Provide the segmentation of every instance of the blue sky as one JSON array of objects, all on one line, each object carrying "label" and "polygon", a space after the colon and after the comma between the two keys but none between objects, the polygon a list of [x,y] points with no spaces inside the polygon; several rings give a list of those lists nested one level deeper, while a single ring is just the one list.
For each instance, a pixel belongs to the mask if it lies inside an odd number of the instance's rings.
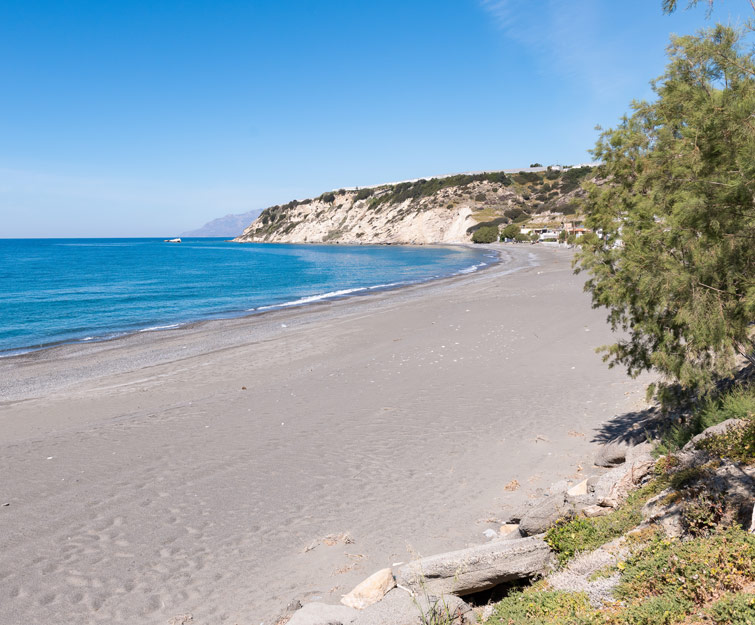
[{"label": "blue sky", "polygon": [[[148,1],[4,0],[0,10],[0,237],[101,236],[170,236],[220,216],[318,194],[325,190],[454,172],[522,167],[536,161],[546,164],[587,162],[596,137],[595,125],[613,126],[633,99],[652,97],[648,82],[663,72],[669,33],[689,34],[709,24],[704,6],[663,16],[660,0],[344,0]],[[717,1],[711,20],[736,22],[752,12],[746,0]]]}]

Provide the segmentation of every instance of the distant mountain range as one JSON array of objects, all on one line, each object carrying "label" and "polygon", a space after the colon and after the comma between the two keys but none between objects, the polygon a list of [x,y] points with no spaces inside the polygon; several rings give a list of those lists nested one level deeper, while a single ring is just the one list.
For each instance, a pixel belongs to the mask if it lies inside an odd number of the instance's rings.
[{"label": "distant mountain range", "polygon": [[237,237],[261,214],[263,209],[257,209],[241,214],[230,214],[213,220],[198,229],[181,233],[181,237]]}]

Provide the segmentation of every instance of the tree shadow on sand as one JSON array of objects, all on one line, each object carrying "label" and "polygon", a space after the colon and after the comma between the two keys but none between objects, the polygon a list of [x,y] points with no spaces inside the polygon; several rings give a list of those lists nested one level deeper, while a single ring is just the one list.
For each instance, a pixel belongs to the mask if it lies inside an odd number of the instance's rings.
[{"label": "tree shadow on sand", "polygon": [[[598,428],[592,442],[603,444],[616,442],[636,445],[646,440],[658,439],[673,423],[683,423],[693,414],[690,407],[663,412],[657,405],[644,410],[630,412],[612,417]],[[724,394],[739,386],[755,385],[755,365],[743,364],[732,376],[718,381],[711,397],[715,398]]]},{"label": "tree shadow on sand", "polygon": [[626,443],[630,445],[636,445],[658,436],[663,424],[668,421],[668,416],[664,417],[655,406],[644,410],[630,412],[615,416],[604,423],[597,429],[592,441],[599,444],[616,443]]}]

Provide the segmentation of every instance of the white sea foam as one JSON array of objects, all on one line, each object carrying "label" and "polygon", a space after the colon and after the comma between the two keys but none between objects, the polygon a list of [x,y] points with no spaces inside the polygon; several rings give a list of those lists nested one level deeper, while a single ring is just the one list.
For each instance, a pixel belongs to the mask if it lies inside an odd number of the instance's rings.
[{"label": "white sea foam", "polygon": [[372,288],[380,288],[378,287],[358,287],[358,288],[338,290],[322,294],[309,296],[278,304],[258,307],[250,310],[261,311],[287,307],[297,306],[333,298],[341,297],[352,294],[366,291]]},{"label": "white sea foam", "polygon": [[489,263],[482,262],[460,270],[457,273],[457,275],[462,274],[467,274],[472,273],[477,271],[481,268],[489,265]]},{"label": "white sea foam", "polygon": [[168,329],[173,329],[179,327],[182,325],[177,323],[175,324],[156,326],[150,327],[139,330],[139,332],[147,332]]}]

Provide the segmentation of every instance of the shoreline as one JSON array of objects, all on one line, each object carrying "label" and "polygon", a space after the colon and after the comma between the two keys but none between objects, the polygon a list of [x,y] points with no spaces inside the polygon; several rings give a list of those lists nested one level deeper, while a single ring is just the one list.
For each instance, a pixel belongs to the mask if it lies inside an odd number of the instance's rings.
[{"label": "shoreline", "polygon": [[[35,393],[28,388],[19,392],[14,389],[13,373],[17,367],[23,368],[36,363],[92,356],[101,351],[116,349],[120,347],[135,347],[149,338],[159,342],[168,338],[181,339],[184,332],[190,335],[200,332],[221,334],[227,329],[237,329],[242,325],[258,323],[261,328],[277,322],[277,314],[284,320],[289,318],[288,312],[298,317],[310,311],[330,309],[334,315],[342,307],[349,308],[363,300],[381,302],[391,296],[422,296],[422,289],[443,286],[501,268],[505,276],[510,271],[503,266],[513,259],[502,244],[483,246],[463,243],[458,247],[486,248],[496,253],[497,257],[489,263],[472,271],[463,270],[453,274],[416,282],[384,287],[365,287],[364,291],[299,303],[286,303],[245,312],[231,316],[205,319],[173,324],[169,327],[132,331],[108,337],[57,343],[6,356],[0,355],[0,407],[7,403],[37,397],[42,390]],[[141,362],[140,367],[169,361],[173,356],[165,356],[147,363]],[[532,265],[515,266],[511,271],[518,271]],[[61,389],[62,385],[44,388],[49,391]],[[118,369],[117,373],[124,373],[126,369]],[[268,327],[262,333],[273,330]],[[79,382],[78,378],[70,384]]]},{"label": "shoreline", "polygon": [[[457,244],[435,244],[444,247],[464,247],[474,249],[491,249],[496,253],[497,257],[481,266],[477,264],[464,268],[453,273],[422,280],[352,288],[345,293],[333,292],[304,296],[298,299],[278,304],[264,305],[249,309],[216,313],[212,316],[188,321],[171,321],[159,326],[120,331],[115,330],[103,335],[51,342],[43,344],[0,350],[0,364],[6,359],[12,359],[71,345],[75,346],[100,343],[122,339],[139,333],[173,330],[177,330],[204,323],[247,318],[283,309],[295,309],[312,304],[335,301],[352,297],[360,297],[374,293],[388,292],[432,283],[486,270],[504,261],[501,246],[477,245],[466,243]],[[421,245],[401,244],[406,247],[431,247],[434,245]],[[291,245],[282,243],[267,243],[264,245]],[[380,246],[379,244],[365,244],[361,247]],[[233,243],[237,241],[229,240],[224,242]],[[315,245],[329,245],[327,242]],[[248,242],[236,242],[244,244]]]},{"label": "shoreline", "polygon": [[357,583],[382,566],[484,541],[483,532],[559,480],[577,479],[591,459],[611,415],[626,415],[643,403],[644,382],[606,368],[592,349],[610,339],[603,312],[593,310],[570,268],[570,251],[524,247],[507,249],[513,260],[484,271],[380,294],[279,311],[253,318],[200,324],[181,333],[157,332],[95,345],[61,347],[42,358],[26,357],[9,378],[6,363],[0,363],[0,373],[9,392],[0,412],[0,469],[5,477],[0,514],[5,530],[0,545],[10,566],[0,566],[0,622],[115,623],[163,624],[178,615],[190,613],[201,623],[269,624],[291,600],[336,602]]}]

